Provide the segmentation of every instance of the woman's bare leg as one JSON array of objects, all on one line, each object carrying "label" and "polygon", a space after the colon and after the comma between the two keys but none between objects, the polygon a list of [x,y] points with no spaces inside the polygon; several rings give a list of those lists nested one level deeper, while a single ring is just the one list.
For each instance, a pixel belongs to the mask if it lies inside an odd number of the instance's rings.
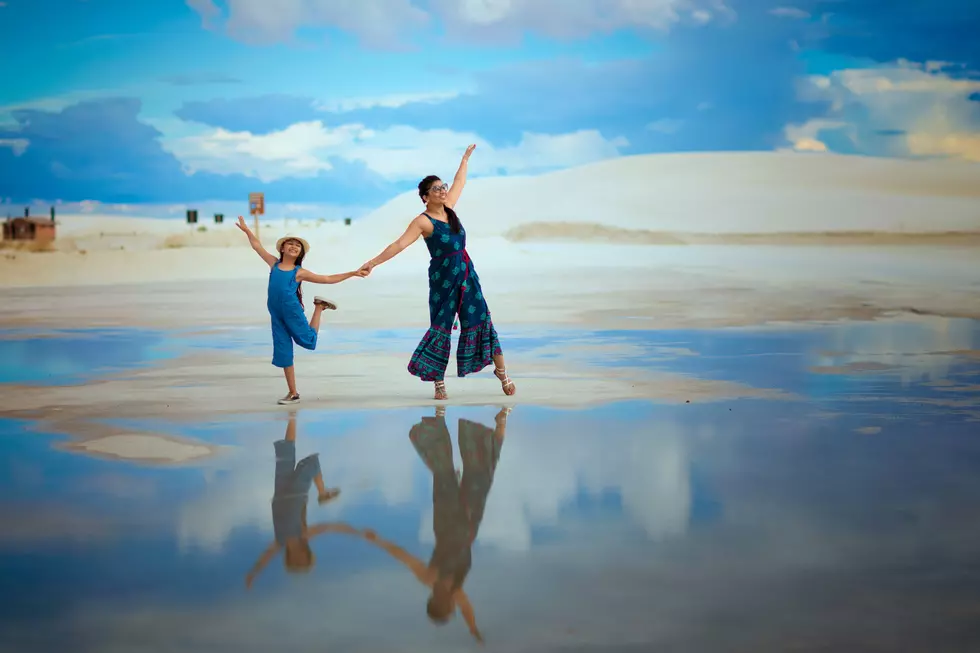
[{"label": "woman's bare leg", "polygon": [[448,399],[448,395],[445,386],[444,380],[434,381],[434,399],[439,400],[444,400]]},{"label": "woman's bare leg", "polygon": [[516,385],[509,378],[506,372],[506,368],[503,353],[494,355],[493,360],[495,369],[494,373],[501,382],[504,395],[511,396],[516,393]]}]

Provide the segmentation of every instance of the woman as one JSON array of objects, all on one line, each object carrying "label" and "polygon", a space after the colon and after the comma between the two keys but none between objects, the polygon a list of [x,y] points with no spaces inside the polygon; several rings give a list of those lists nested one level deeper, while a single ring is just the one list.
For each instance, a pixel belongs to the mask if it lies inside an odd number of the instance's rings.
[{"label": "woman", "polygon": [[516,386],[507,376],[503,354],[474,266],[465,248],[466,234],[454,209],[465,184],[468,160],[476,146],[471,144],[465,151],[451,188],[434,175],[425,178],[418,184],[418,193],[427,209],[414,218],[400,237],[377,256],[363,265],[359,271],[369,274],[373,268],[391,259],[416,241],[420,236],[424,238],[431,257],[429,267],[429,298],[430,326],[414,353],[408,367],[409,372],[425,381],[434,381],[436,401],[448,399],[444,377],[449,362],[452,330],[456,329],[455,321],[458,314],[460,333],[457,349],[457,373],[460,378],[479,371],[493,362],[504,393],[509,396],[516,394]]}]

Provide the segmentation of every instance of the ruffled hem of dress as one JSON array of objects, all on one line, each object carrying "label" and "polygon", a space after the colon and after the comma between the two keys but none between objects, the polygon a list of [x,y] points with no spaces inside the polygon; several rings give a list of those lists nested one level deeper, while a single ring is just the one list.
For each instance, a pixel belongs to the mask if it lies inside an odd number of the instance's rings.
[{"label": "ruffled hem of dress", "polygon": [[489,315],[476,326],[462,329],[457,348],[457,375],[461,377],[478,372],[493,363],[493,357],[502,353],[497,333]]},{"label": "ruffled hem of dress", "polygon": [[408,366],[408,372],[424,381],[432,381],[443,380],[449,360],[451,348],[451,332],[439,327],[430,327],[424,335],[412,356]]}]

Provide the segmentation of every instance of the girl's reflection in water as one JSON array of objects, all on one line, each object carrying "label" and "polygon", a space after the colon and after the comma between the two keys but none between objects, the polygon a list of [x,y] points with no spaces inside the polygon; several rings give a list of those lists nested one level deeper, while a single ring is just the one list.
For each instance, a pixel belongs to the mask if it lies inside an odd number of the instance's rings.
[{"label": "girl's reflection in water", "polygon": [[250,588],[255,578],[280,551],[284,551],[284,565],[289,572],[306,572],[312,568],[315,559],[309,544],[309,538],[327,532],[353,532],[353,528],[339,524],[319,524],[312,527],[307,527],[307,507],[309,491],[314,484],[317,488],[319,504],[323,504],[336,498],[340,489],[327,489],[323,481],[318,454],[314,453],[296,463],[296,412],[290,412],[284,439],[275,442],[275,488],[272,500],[272,515],[275,539],[263,553],[246,577],[246,586]]}]

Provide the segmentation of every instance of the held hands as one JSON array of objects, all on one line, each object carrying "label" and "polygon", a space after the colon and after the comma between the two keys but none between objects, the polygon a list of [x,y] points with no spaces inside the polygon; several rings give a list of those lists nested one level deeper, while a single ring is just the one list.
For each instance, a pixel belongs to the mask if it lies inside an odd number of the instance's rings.
[{"label": "held hands", "polygon": [[368,261],[359,268],[357,272],[358,276],[365,277],[369,275],[373,269],[374,265],[369,261]]}]

